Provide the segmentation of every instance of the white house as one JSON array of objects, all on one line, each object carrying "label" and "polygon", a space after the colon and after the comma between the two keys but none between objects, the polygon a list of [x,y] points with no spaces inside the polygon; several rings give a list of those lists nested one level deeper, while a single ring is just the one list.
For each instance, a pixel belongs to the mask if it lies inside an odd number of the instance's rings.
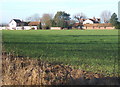
[{"label": "white house", "polygon": [[18,19],[12,19],[9,24],[9,28],[12,29],[16,29],[17,26],[20,26],[22,21]]},{"label": "white house", "polygon": [[91,24],[95,23],[91,20],[88,19],[84,21],[83,24]]},{"label": "white house", "polygon": [[28,30],[32,29],[37,30],[37,25],[41,23],[39,22],[24,22],[19,19],[12,19],[9,23],[9,25],[8,29],[11,30]]}]

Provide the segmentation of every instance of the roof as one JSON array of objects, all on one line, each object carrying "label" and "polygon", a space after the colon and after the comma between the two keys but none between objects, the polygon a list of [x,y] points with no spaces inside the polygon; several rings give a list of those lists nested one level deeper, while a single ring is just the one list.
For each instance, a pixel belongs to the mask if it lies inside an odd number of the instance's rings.
[{"label": "roof", "polygon": [[29,22],[21,22],[20,25],[24,26],[28,26]]},{"label": "roof", "polygon": [[17,23],[21,23],[21,20],[17,19],[12,19]]},{"label": "roof", "polygon": [[86,20],[82,23],[85,24],[92,24],[95,23],[91,20]]},{"label": "roof", "polygon": [[40,24],[40,22],[38,21],[34,21],[36,22],[31,22],[27,25],[33,26],[36,26]]},{"label": "roof", "polygon": [[12,19],[10,22],[13,20],[17,23],[17,26],[28,26],[29,22],[24,22],[19,19]]}]

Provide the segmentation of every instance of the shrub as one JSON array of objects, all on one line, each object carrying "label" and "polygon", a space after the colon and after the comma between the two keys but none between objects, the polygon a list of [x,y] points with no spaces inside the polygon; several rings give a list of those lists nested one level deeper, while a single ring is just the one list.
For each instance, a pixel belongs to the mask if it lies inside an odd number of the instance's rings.
[{"label": "shrub", "polygon": [[120,29],[120,22],[118,22],[115,26],[116,29]]},{"label": "shrub", "polygon": [[33,27],[29,30],[35,30],[35,28]]}]

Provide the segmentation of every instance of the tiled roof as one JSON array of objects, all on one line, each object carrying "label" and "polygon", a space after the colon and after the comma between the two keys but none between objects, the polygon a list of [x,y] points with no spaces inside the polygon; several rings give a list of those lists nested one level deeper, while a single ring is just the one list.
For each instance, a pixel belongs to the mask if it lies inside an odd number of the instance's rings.
[{"label": "tiled roof", "polygon": [[37,21],[35,22],[31,22],[27,25],[33,26],[36,26],[40,24],[41,23]]}]

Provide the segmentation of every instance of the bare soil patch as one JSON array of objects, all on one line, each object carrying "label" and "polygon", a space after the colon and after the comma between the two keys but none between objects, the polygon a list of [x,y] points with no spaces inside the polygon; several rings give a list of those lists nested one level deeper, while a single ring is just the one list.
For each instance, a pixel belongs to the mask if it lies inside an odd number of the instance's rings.
[{"label": "bare soil patch", "polygon": [[41,60],[39,59],[35,59],[27,58],[17,57],[11,54],[4,52],[2,52],[2,74],[3,78],[2,83],[4,85],[119,85],[118,78],[116,77],[105,77],[104,75],[96,73],[91,72],[87,72],[79,69],[74,69],[70,66],[65,65],[61,64],[56,64],[52,63],[52,64]]}]

